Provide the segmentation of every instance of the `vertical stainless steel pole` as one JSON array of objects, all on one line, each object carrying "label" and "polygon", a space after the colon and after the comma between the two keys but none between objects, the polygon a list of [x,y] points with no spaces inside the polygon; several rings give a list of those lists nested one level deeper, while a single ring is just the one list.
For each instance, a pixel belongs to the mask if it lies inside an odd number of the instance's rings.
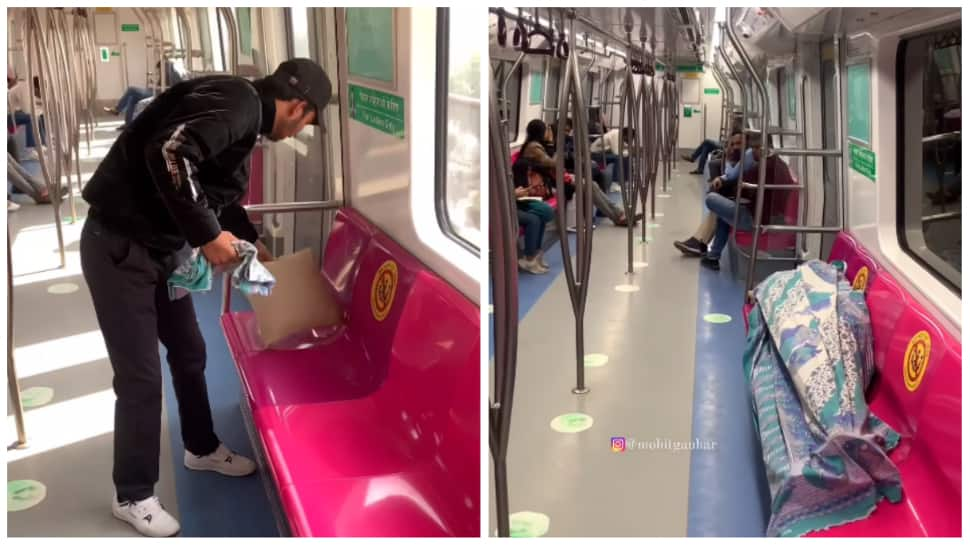
[{"label": "vertical stainless steel pole", "polygon": [[13,304],[14,296],[12,278],[13,280],[12,261],[12,241],[8,224],[7,237],[8,242],[7,251],[7,278],[8,304],[7,309],[8,313],[7,340],[8,364],[8,391],[13,407],[17,433],[17,440],[12,447],[19,449],[27,448],[27,440],[24,414],[18,377],[16,371],[14,355],[14,323]]}]

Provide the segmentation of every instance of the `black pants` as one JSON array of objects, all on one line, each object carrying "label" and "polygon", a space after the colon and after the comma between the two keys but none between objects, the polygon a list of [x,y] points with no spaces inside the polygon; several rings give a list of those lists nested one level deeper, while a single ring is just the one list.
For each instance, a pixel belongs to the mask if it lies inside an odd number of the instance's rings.
[{"label": "black pants", "polygon": [[173,254],[157,253],[124,236],[109,230],[90,215],[83,229],[80,245],[82,271],[91,293],[99,325],[106,344],[114,375],[113,386],[116,396],[114,428],[114,458],[113,477],[119,501],[140,500],[151,496],[159,476],[162,394],[162,380],[158,341],[165,345],[177,400],[184,447],[193,454],[202,455],[213,453],[220,443],[214,432],[205,379],[206,350],[190,296],[169,302],[166,280],[175,267]]}]

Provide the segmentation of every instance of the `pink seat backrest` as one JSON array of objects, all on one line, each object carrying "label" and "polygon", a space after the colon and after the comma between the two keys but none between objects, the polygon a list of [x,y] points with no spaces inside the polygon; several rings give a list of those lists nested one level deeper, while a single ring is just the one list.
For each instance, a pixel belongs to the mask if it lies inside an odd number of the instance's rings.
[{"label": "pink seat backrest", "polygon": [[389,371],[383,387],[376,394],[373,402],[403,419],[412,430],[415,451],[439,462],[449,488],[458,488],[466,501],[457,508],[469,514],[455,518],[477,528],[467,530],[477,533],[479,490],[479,467],[467,462],[479,460],[479,429],[481,405],[479,401],[480,369],[480,335],[478,307],[448,284],[425,268],[417,272],[394,338]]},{"label": "pink seat backrest", "polygon": [[512,152],[510,160],[510,166],[515,164],[520,154],[520,150],[515,150],[517,151]]},{"label": "pink seat backrest", "polygon": [[359,268],[353,287],[353,295],[348,313],[347,326],[353,338],[366,341],[368,360],[387,366],[395,334],[404,306],[408,299],[416,274],[422,267],[418,261],[383,233],[377,232],[370,240],[359,260]]},{"label": "pink seat backrest", "polygon": [[[864,291],[879,273],[880,269],[870,254],[847,233],[840,232],[834,242],[829,255],[829,262],[840,260],[846,264],[845,277],[852,283],[855,288],[862,288]],[[864,266],[866,271],[861,271]]]},{"label": "pink seat backrest", "polygon": [[353,294],[354,284],[356,280],[361,256],[376,231],[364,217],[352,209],[341,207],[335,218],[324,250],[322,274],[331,286],[338,301],[345,310],[349,309]]}]

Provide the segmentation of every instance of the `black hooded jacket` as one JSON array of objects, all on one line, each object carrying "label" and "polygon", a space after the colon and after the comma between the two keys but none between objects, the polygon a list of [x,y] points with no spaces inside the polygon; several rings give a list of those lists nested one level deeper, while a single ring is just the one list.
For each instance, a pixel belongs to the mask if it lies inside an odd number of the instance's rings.
[{"label": "black hooded jacket", "polygon": [[83,190],[83,197],[91,206],[90,215],[112,230],[129,237],[150,248],[165,252],[176,251],[185,246],[199,247],[213,240],[224,230],[253,243],[259,236],[239,202],[248,189],[250,155],[258,136],[271,131],[275,113],[275,102],[261,99],[255,86],[246,79],[228,76],[208,76],[185,81],[173,86],[154,99],[120,135]]}]

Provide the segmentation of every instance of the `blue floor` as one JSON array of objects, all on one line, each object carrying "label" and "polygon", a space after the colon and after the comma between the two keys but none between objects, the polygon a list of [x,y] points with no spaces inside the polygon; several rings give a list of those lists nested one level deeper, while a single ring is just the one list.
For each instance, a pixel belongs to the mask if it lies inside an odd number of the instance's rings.
[{"label": "blue floor", "polygon": [[[742,313],[744,301],[744,284],[732,277],[725,257],[721,272],[700,268],[698,283],[698,301],[695,358],[695,374],[692,425],[692,438],[716,442],[715,450],[694,450],[691,456],[687,536],[748,537],[764,537],[770,504],[759,439],[753,425],[750,392],[741,366],[746,334]],[[724,325],[705,322],[702,317],[710,313],[724,313],[733,319]]]},{"label": "blue floor", "polygon": [[[259,473],[243,478],[226,477],[215,473],[191,471],[185,468],[182,462],[184,451],[175,397],[168,366],[163,364],[164,388],[176,485],[176,492],[183,537],[279,537],[270,505]],[[221,298],[221,284],[214,282],[215,288],[208,293],[193,295],[198,321],[207,346],[207,363],[206,376],[215,429],[221,441],[233,450],[252,458],[253,454],[240,409],[240,382],[218,321]],[[237,292],[233,294],[233,310],[249,310],[249,305],[244,296]],[[163,347],[162,356],[164,364],[165,351]]]}]

